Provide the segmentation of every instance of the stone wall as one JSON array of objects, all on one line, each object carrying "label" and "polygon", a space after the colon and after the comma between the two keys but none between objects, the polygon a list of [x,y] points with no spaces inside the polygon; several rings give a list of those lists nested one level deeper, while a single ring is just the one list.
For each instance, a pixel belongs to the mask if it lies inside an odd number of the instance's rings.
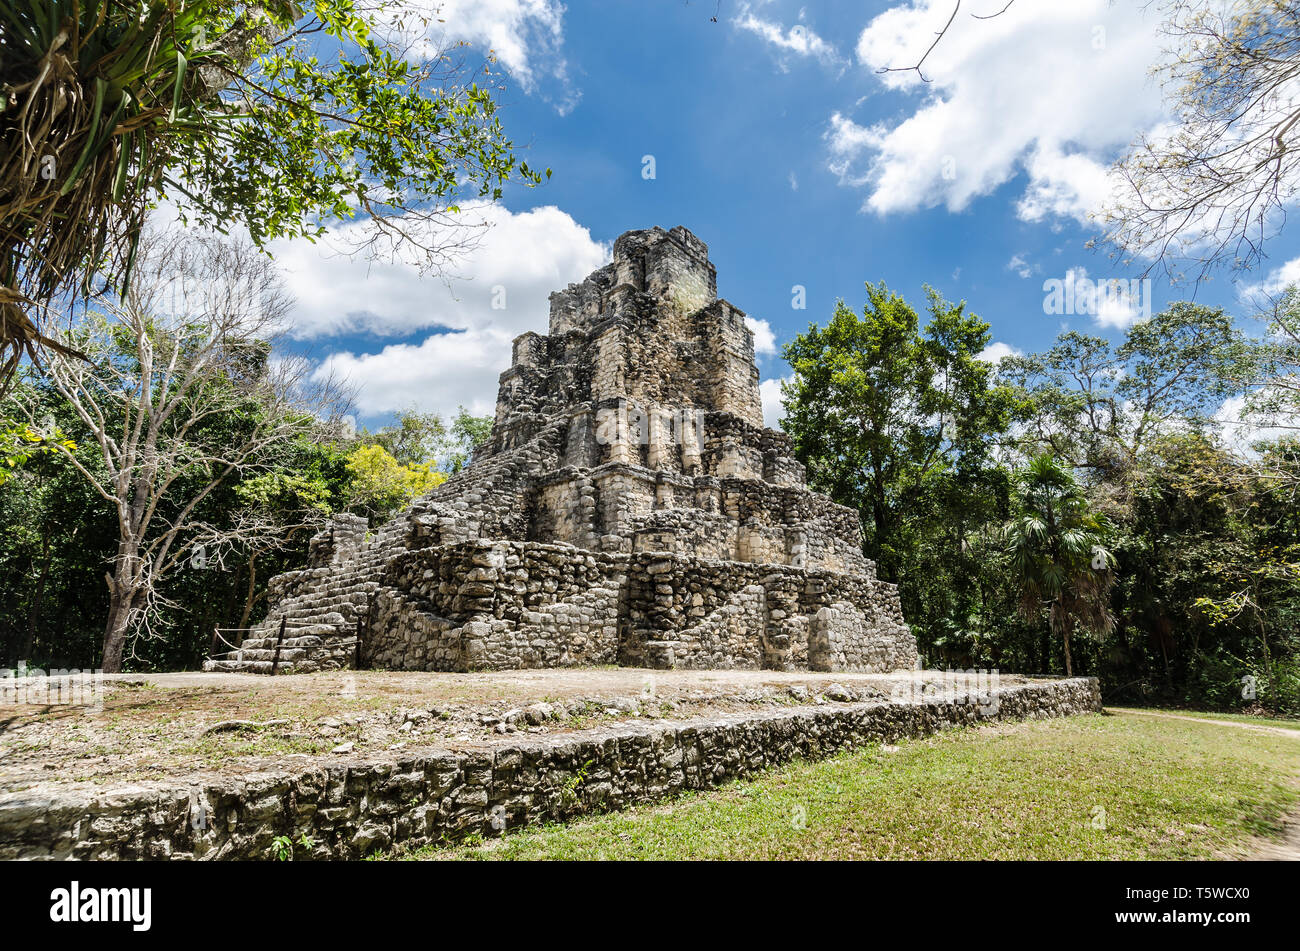
[{"label": "stone wall", "polygon": [[815,759],[860,746],[928,735],[940,729],[1003,720],[1052,717],[1100,711],[1098,681],[1081,678],[1001,688],[994,709],[982,698],[959,698],[948,702],[832,704],[709,720],[633,722],[577,734],[557,734],[470,752],[416,751],[381,761],[352,760],[242,778],[67,792],[27,792],[0,796],[0,859],[267,859],[276,836],[310,837],[314,845],[309,855],[299,848],[295,859],[359,858],[378,849],[456,841],[473,834],[492,836],[526,826],[652,802],[689,790],[710,788],[795,759]]},{"label": "stone wall", "polygon": [[590,549],[607,551],[668,550],[715,559],[807,567],[874,575],[874,569],[854,539],[858,531],[857,513],[799,486],[752,479],[688,475],[627,464],[606,464],[593,469],[562,468],[538,480],[533,502],[529,539],[560,541]]},{"label": "stone wall", "polygon": [[367,634],[366,662],[372,666],[397,669],[451,670],[535,668],[607,664],[617,661],[619,604],[626,586],[622,559],[562,545],[481,542],[412,551],[389,562],[385,574],[386,588],[402,595],[379,603]]},{"label": "stone wall", "polygon": [[[735,562],[720,562],[667,552],[644,552],[628,561],[627,619],[620,645],[620,663],[642,666],[700,666],[696,642],[702,638],[714,643],[711,627],[717,623],[715,613],[732,604],[744,590],[755,586],[762,591],[761,615],[751,608],[729,618],[732,630],[742,617],[755,620],[746,632],[748,646],[730,661],[714,657],[714,667],[754,666],[775,669],[795,669],[809,666],[810,618],[839,601],[856,606],[854,629],[837,642],[837,649],[824,654],[825,669],[883,671],[915,667],[916,642],[902,619],[895,586],[866,575],[849,575],[835,571]],[[830,624],[841,616],[833,613],[825,616]]]},{"label": "stone wall", "polygon": [[832,671],[848,669],[856,665],[863,665],[870,669],[887,670],[899,669],[909,663],[914,655],[915,645],[902,627],[884,628],[853,604],[845,601],[836,601],[811,616],[808,637],[808,668],[817,671]]},{"label": "stone wall", "polygon": [[659,550],[618,553],[593,552],[567,545],[520,542],[470,542],[407,552],[389,561],[364,634],[363,663],[380,668],[454,671],[573,666],[618,663],[659,668],[684,667],[797,669],[846,670],[887,671],[915,666],[915,641],[901,618],[894,586],[871,577],[828,570],[736,562]]}]

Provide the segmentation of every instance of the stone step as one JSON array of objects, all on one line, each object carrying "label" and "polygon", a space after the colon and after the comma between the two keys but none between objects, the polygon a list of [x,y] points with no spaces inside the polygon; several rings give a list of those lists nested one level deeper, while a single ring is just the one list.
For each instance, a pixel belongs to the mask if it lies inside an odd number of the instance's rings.
[{"label": "stone step", "polygon": [[[300,637],[286,636],[281,644],[282,648],[292,649],[297,648],[308,649],[320,646],[323,640],[320,636],[311,635]],[[247,638],[240,645],[240,649],[275,648],[276,634],[266,634]]]},{"label": "stone step", "polygon": [[[273,661],[275,656],[275,649],[251,648],[227,653],[224,659],[232,661]],[[305,660],[308,656],[308,651],[301,649],[287,649],[281,648],[279,655],[281,663]]]},{"label": "stone step", "polygon": [[314,594],[298,594],[285,598],[283,603],[303,607],[333,608],[337,609],[365,607],[370,593],[357,593],[348,595],[337,596]]},{"label": "stone step", "polygon": [[[224,672],[270,674],[272,667],[272,661],[242,661],[220,660],[209,660],[204,663],[203,668],[205,672]],[[281,663],[275,672],[279,674],[290,674],[295,672],[293,663]]]}]

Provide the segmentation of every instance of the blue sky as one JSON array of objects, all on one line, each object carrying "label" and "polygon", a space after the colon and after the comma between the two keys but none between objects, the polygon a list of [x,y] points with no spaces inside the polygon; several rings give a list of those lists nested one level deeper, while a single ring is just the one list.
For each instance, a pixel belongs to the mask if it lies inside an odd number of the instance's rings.
[{"label": "blue sky", "polygon": [[[1159,37],[1141,5],[1089,0],[1022,0],[994,21],[961,15],[927,62],[928,85],[909,73],[878,73],[880,65],[910,65],[951,11],[949,0],[908,3],[667,2],[512,0],[458,0],[441,4],[448,36],[495,52],[508,89],[501,101],[504,124],[530,164],[554,170],[549,183],[535,189],[511,187],[497,208],[471,209],[495,227],[448,283],[400,266],[361,267],[322,259],[314,249],[283,247],[279,256],[300,300],[294,345],[354,382],[360,419],[375,426],[405,405],[449,413],[458,403],[488,413],[514,334],[546,328],[546,294],[601,264],[615,236],[632,228],[685,225],[707,242],[719,273],[719,293],[760,322],[762,378],[774,381],[787,373],[778,348],[812,321],[825,321],[839,297],[859,309],[865,281],[884,281],[920,308],[927,282],[989,320],[999,351],[1044,349],[1064,327],[1118,336],[1148,300],[1119,301],[1100,316],[1044,313],[1044,280],[1135,278],[1142,265],[1123,267],[1084,245],[1099,229],[1087,218],[1107,194],[1106,167],[1135,134],[1154,128],[1164,118],[1159,90],[1146,73],[1159,54]],[[1173,288],[1155,278],[1149,300],[1153,311],[1183,296],[1240,310],[1232,280],[1224,277],[1206,286]],[[1285,234],[1268,245],[1270,260],[1248,281],[1265,281],[1299,253]],[[806,310],[792,308],[793,286],[806,287]],[[508,293],[506,309],[487,305],[498,286]],[[645,156],[654,156],[654,178],[643,176]]]}]

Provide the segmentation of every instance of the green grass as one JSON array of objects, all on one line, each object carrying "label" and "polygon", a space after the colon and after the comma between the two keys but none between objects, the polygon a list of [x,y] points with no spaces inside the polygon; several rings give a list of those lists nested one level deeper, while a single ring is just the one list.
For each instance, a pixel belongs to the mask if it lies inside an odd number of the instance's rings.
[{"label": "green grass", "polygon": [[432,859],[1181,859],[1230,854],[1253,834],[1276,834],[1280,817],[1300,802],[1300,739],[1224,726],[1133,715],[1094,715],[952,732],[888,749],[873,747],[818,762],[790,764],[748,781],[650,806],[443,848],[428,847],[403,858]]}]

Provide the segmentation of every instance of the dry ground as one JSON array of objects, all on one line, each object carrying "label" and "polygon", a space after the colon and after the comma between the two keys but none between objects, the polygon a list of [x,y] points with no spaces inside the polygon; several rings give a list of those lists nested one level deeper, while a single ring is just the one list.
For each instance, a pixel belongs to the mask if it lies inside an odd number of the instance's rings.
[{"label": "dry ground", "polygon": [[[752,671],[657,671],[625,668],[467,673],[352,671],[270,677],[252,675],[187,673],[105,676],[100,702],[89,706],[52,703],[0,703],[0,793],[59,783],[118,783],[177,776],[191,778],[200,770],[228,776],[396,749],[430,747],[459,750],[503,740],[508,734],[572,732],[620,717],[684,718],[805,703],[827,703],[824,693],[838,684],[860,699],[916,698],[919,692],[952,689],[952,676],[937,672],[877,674]],[[257,725],[209,733],[215,724],[242,720]],[[1025,682],[1025,678],[1002,676],[1001,685]]]}]

